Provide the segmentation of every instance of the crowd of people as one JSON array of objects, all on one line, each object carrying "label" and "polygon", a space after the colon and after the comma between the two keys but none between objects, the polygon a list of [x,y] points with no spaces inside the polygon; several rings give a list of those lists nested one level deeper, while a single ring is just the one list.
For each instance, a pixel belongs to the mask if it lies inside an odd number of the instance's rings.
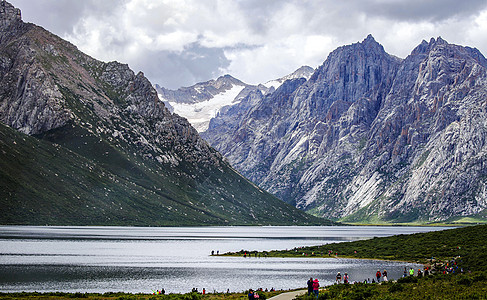
[{"label": "crowd of people", "polygon": [[[335,279],[335,284],[347,284],[354,283],[352,284],[363,283],[375,283],[386,282],[390,280],[388,277],[388,273],[385,268],[382,272],[379,268],[374,277],[365,279],[359,282],[355,281],[351,282],[349,275],[346,271],[343,275],[341,272],[337,272]],[[414,268],[410,267],[409,269],[406,267],[404,268],[403,277],[411,276],[415,276],[420,277],[427,276],[431,274],[433,270],[430,266],[424,266],[424,268],[415,270]],[[435,266],[438,270],[442,270],[444,274],[448,273],[463,272],[463,269],[457,267],[457,263],[455,259],[441,264],[436,264]],[[318,298],[319,284],[319,280],[311,278],[307,282],[307,290],[309,296],[314,295]]]},{"label": "crowd of people", "polygon": [[165,290],[163,287],[161,290],[153,291],[152,290],[153,294],[154,295],[163,295],[165,294]]},{"label": "crowd of people", "polygon": [[[463,273],[463,268],[458,266],[458,261],[461,257],[457,257],[447,261],[436,260],[433,258],[430,260],[430,264],[425,265],[424,268],[415,270],[413,267],[404,267],[403,277],[412,276],[422,277],[427,276],[433,273],[441,273],[446,274],[459,273]],[[368,278],[363,281],[358,282],[356,281],[351,282],[348,273],[346,272],[342,275],[341,271],[336,273],[335,280],[335,284],[347,284],[354,283],[352,284],[363,283],[377,283],[389,281],[388,273],[385,268],[382,272],[379,268],[372,279]],[[311,277],[307,282],[307,291],[309,296],[313,295],[318,299],[320,284],[318,279]],[[250,289],[248,293],[248,300],[260,299],[259,291],[264,292],[262,288],[255,290]],[[152,292],[155,294],[164,295],[166,290],[162,289]],[[269,290],[266,287],[265,292],[271,291],[275,291],[274,287]],[[198,288],[193,288],[192,292],[198,293]],[[204,288],[202,294],[207,293]],[[243,257],[247,256],[246,252]],[[328,255],[332,255],[331,251]],[[226,293],[230,293],[228,289]],[[212,250],[212,256],[214,253]]]}]

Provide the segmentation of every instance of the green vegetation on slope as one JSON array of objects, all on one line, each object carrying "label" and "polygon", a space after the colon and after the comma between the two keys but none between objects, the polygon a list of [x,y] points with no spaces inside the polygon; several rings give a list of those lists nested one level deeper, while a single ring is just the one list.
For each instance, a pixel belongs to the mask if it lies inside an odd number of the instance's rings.
[{"label": "green vegetation on slope", "polygon": [[[344,284],[328,286],[321,290],[318,299],[459,299],[485,299],[487,292],[487,225],[478,225],[480,226],[467,227],[433,232],[403,235],[351,242],[329,244],[324,246],[299,248],[291,251],[272,251],[268,255],[300,255],[304,253],[310,255],[328,255],[330,250],[343,256],[362,258],[390,259],[430,263],[447,262],[454,258],[458,268],[454,274],[445,274],[441,272],[421,278],[409,276],[396,281],[377,284]],[[307,300],[316,299],[315,297],[301,296],[297,300]],[[458,272],[462,267],[466,273]]]},{"label": "green vegetation on slope", "polygon": [[[318,299],[340,299],[344,300],[373,299],[402,300],[444,299],[486,299],[487,291],[487,272],[477,272],[469,274],[449,275],[432,275],[422,278],[412,277],[408,277],[400,279],[396,282],[389,282],[378,284],[342,284],[329,286],[320,291]],[[299,300],[315,300],[315,296],[305,296],[296,297]]]},{"label": "green vegetation on slope", "polygon": [[[465,270],[476,271],[480,271],[487,270],[487,225],[474,226],[406,235],[400,235],[349,242],[333,243],[320,246],[304,247],[296,248],[286,251],[272,251],[265,253],[269,256],[278,256],[282,257],[291,256],[303,256],[329,257],[330,250],[333,256],[337,253],[339,257],[364,258],[374,259],[397,260],[424,263],[430,263],[432,258],[439,260],[449,260],[460,255],[462,266]],[[243,253],[233,253],[240,255]]]},{"label": "green vegetation on slope", "polygon": [[[178,170],[155,166],[155,163],[123,152],[78,127],[70,126],[52,132],[50,138],[58,142],[42,140],[18,132],[4,125],[0,125],[0,186],[1,224],[48,225],[117,225],[160,226],[278,224],[321,224],[322,221],[281,203],[278,199],[256,188],[244,178],[231,170],[200,169],[204,174],[194,178],[178,176]],[[56,134],[65,138],[55,138]]]}]

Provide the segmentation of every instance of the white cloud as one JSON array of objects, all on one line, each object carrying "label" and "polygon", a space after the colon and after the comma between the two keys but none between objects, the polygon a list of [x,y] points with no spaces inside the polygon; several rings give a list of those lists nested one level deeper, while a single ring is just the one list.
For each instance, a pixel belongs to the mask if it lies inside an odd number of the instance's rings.
[{"label": "white cloud", "polygon": [[136,71],[141,70],[155,83],[172,88],[189,85],[213,78],[227,72],[248,83],[264,82],[284,75],[303,65],[318,66],[325,60],[329,52],[342,45],[361,41],[370,33],[383,45],[386,51],[403,58],[424,39],[440,36],[450,42],[479,48],[483,53],[487,54],[487,2],[473,0],[467,5],[460,1],[452,0],[409,1],[359,0],[342,1],[260,0],[235,1],[229,0],[102,0],[85,0],[81,1],[63,0],[10,0],[21,9],[25,21],[35,22],[72,42],[89,55],[105,61],[116,60],[129,64]]}]

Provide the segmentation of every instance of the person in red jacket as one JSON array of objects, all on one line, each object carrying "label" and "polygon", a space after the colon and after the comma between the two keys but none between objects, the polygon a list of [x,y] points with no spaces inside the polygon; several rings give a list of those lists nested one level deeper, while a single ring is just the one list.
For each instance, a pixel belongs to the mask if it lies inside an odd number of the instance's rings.
[{"label": "person in red jacket", "polygon": [[319,290],[319,285],[320,287],[318,279],[314,279],[313,284],[313,291],[316,297],[317,298],[318,298]]},{"label": "person in red jacket", "polygon": [[380,279],[382,275],[379,269],[376,274],[377,281],[379,284],[380,280]]}]

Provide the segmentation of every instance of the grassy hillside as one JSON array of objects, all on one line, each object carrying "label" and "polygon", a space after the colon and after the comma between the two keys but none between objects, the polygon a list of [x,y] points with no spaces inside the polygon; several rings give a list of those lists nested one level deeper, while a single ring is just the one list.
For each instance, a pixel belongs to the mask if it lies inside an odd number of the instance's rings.
[{"label": "grassy hillside", "polygon": [[[163,226],[200,225],[273,224],[320,224],[321,220],[308,215],[282,203],[271,195],[255,188],[251,183],[233,171],[223,173],[217,170],[206,169],[205,181],[178,176],[176,170],[156,168],[135,155],[131,156],[86,133],[74,132],[69,136],[83,135],[83,139],[78,140],[85,147],[93,148],[90,155],[80,155],[84,152],[89,153],[90,149],[84,149],[79,154],[67,148],[68,141],[59,141],[55,143],[22,134],[4,125],[0,125],[0,152],[2,156],[0,163],[0,203],[2,210],[0,217],[0,224],[59,225],[130,225]],[[221,199],[234,199],[232,203]],[[247,212],[254,211],[253,217]],[[215,190],[215,186],[221,187]]]}]

